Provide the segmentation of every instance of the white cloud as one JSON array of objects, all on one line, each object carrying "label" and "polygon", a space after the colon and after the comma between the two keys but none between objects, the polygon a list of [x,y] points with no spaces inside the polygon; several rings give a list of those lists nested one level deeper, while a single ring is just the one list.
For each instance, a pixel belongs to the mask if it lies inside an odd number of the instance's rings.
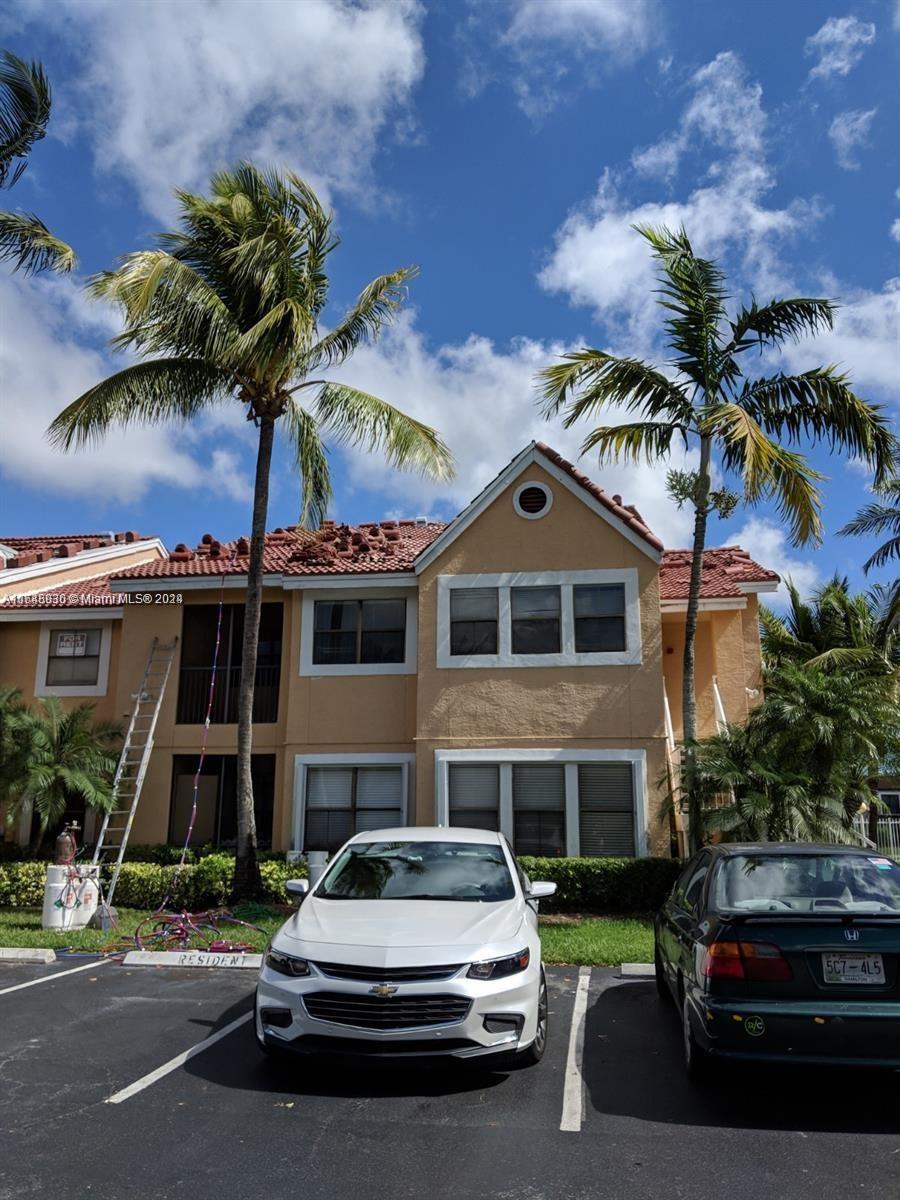
[{"label": "white cloud", "polygon": [[856,150],[867,145],[869,130],[878,109],[867,110],[851,110],[836,115],[829,128],[829,137],[834,146],[838,164],[845,169],[850,170],[860,169],[856,156]]},{"label": "white cloud", "polygon": [[[612,325],[630,353],[649,353],[660,325],[655,293],[655,265],[644,240],[631,229],[635,223],[685,225],[699,252],[717,257],[736,254],[745,279],[760,290],[777,290],[783,283],[775,249],[782,238],[807,228],[817,215],[816,205],[796,199],[783,208],[769,207],[764,200],[774,181],[764,155],[765,120],[759,86],[749,81],[738,57],[727,51],[696,73],[692,81],[693,94],[673,135],[637,157],[642,168],[674,169],[687,152],[700,152],[707,174],[685,200],[655,201],[634,205],[627,197],[628,176],[605,172],[589,205],[573,211],[556,233],[554,248],[538,279],[548,291],[567,294],[573,303],[591,306],[599,318]],[[708,153],[709,146],[722,152],[718,158]]]},{"label": "white cloud", "polygon": [[[263,163],[284,163],[304,175],[325,194],[336,190],[368,196],[375,145],[396,117],[407,131],[409,95],[425,70],[420,30],[423,12],[418,0],[369,0],[364,6],[323,0],[284,3],[277,0],[196,0],[125,4],[107,0],[36,0],[26,12],[66,37],[71,54],[83,65],[78,100],[100,169],[120,173],[135,184],[145,210],[164,220],[172,216],[172,187],[202,188],[213,170],[247,156]],[[61,100],[66,86],[60,81],[56,89]]]},{"label": "white cloud", "polygon": [[788,597],[786,585],[787,581],[793,582],[803,596],[807,596],[822,580],[822,573],[813,558],[791,547],[784,529],[765,518],[753,516],[747,519],[743,526],[724,540],[730,545],[738,544],[748,551],[753,559],[780,575],[782,581],[777,592],[760,597],[764,602],[774,607],[779,607],[787,603]]},{"label": "white cloud", "polygon": [[[474,334],[462,343],[430,348],[415,323],[414,313],[407,312],[379,343],[359,349],[341,376],[379,395],[440,430],[456,457],[457,475],[452,484],[438,484],[388,468],[377,455],[341,451],[351,466],[347,474],[356,489],[378,493],[380,506],[407,514],[433,515],[445,519],[467,505],[530,440],[544,441],[575,463],[609,492],[622,494],[627,503],[634,503],[665,544],[680,545],[690,535],[690,515],[677,510],[665,494],[665,470],[658,466],[598,466],[595,457],[577,457],[587,428],[564,431],[560,423],[543,420],[535,403],[535,375],[566,348],[521,338],[502,350],[488,339]],[[674,454],[672,466],[683,466],[684,457]]]},{"label": "white cloud", "polygon": [[815,56],[818,60],[809,72],[810,78],[826,78],[832,75],[846,76],[862,57],[867,46],[874,42],[876,31],[875,24],[861,21],[854,16],[830,17],[820,29],[805,42],[804,53],[808,56]]},{"label": "white cloud", "polygon": [[480,94],[489,83],[500,80],[511,85],[522,111],[534,121],[542,118],[580,85],[626,66],[655,42],[659,25],[657,0],[497,0],[492,4],[469,0],[469,17],[460,27],[459,40],[463,48],[462,89],[469,97]]},{"label": "white cloud", "polygon": [[900,218],[894,220],[890,228],[890,235],[892,239],[900,243]]},{"label": "white cloud", "polygon": [[155,482],[186,490],[202,489],[242,500],[250,494],[249,481],[234,451],[215,448],[208,457],[207,441],[223,436],[222,424],[206,422],[192,430],[134,428],[112,434],[96,447],[66,454],[51,447],[45,435],[49,423],[64,407],[122,363],[112,364],[90,341],[109,334],[113,321],[103,309],[87,304],[73,281],[0,276],[0,310],[4,315],[4,335],[0,358],[3,438],[0,442],[0,472],[11,480],[51,493],[96,501],[127,503],[139,499]]}]

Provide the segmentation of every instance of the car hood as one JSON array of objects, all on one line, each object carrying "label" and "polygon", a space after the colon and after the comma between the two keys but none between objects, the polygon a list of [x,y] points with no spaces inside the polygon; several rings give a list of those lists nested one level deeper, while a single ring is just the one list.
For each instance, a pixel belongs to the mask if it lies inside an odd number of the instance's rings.
[{"label": "car hood", "polygon": [[463,961],[484,952],[486,957],[496,943],[501,954],[507,947],[503,945],[520,934],[524,913],[519,900],[490,903],[473,902],[320,900],[313,895],[306,899],[299,910],[282,928],[277,937],[294,943],[293,950],[299,953],[298,942],[308,945],[307,955],[329,961],[330,946],[340,961],[352,960],[362,965],[400,964],[413,950],[415,962],[421,964]]}]

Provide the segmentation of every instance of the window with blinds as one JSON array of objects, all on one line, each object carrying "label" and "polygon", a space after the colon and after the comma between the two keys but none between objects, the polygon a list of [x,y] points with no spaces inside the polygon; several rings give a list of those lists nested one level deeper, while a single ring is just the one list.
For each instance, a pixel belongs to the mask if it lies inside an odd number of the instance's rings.
[{"label": "window with blinds", "polygon": [[333,852],[356,833],[403,825],[403,772],[400,766],[308,767],[306,787],[306,814],[304,844],[305,850],[322,850]]},{"label": "window with blinds", "polygon": [[499,814],[500,768],[498,764],[451,764],[449,770],[449,818],[451,826],[499,830]]},{"label": "window with blinds", "polygon": [[562,764],[515,764],[512,775],[514,835],[514,849],[517,854],[561,856],[566,852],[565,783],[565,770]]},{"label": "window with blinds", "polygon": [[580,764],[578,770],[580,848],[581,856],[619,856],[630,857],[635,855],[634,810],[634,790],[632,765],[627,762]]}]

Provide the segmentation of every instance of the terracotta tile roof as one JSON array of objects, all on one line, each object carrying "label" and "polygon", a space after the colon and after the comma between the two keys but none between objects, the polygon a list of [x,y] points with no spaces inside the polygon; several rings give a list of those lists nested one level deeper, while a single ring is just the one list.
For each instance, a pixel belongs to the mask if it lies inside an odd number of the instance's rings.
[{"label": "terracotta tile roof", "polygon": [[616,494],[611,496],[595,483],[583,472],[544,443],[538,442],[534,445],[549,461],[567,474],[635,533],[659,551],[663,551],[663,543],[648,527],[635,506],[623,504],[622,497]]},{"label": "terracotta tile roof", "polygon": [[144,537],[135,531],[107,532],[47,534],[28,536],[0,536],[0,547],[15,551],[15,556],[6,558],[0,548],[0,572],[14,570],[55,559],[71,559],[86,551],[110,547],[118,544],[142,542],[153,539]]},{"label": "terracotta tile roof", "polygon": [[24,609],[118,607],[127,602],[128,597],[119,592],[114,592],[111,586],[112,574],[104,574],[89,578],[63,583],[45,584],[42,589],[29,591],[0,598],[0,609]]},{"label": "terracotta tile roof", "polygon": [[[444,523],[402,520],[367,523],[357,526],[327,522],[317,531],[279,528],[267,534],[264,558],[264,573],[289,576],[391,573],[411,571],[416,557],[445,529]],[[229,542],[220,542],[207,533],[194,549],[180,543],[167,559],[139,565],[116,576],[125,579],[210,576],[246,574],[249,563],[249,542],[245,537]]]},{"label": "terracotta tile roof", "polygon": [[[731,546],[705,550],[701,587],[701,599],[733,598],[743,595],[739,584],[766,583],[778,583],[781,579],[776,573],[758,564],[740,546]],[[660,576],[660,600],[687,600],[693,552],[689,549],[666,550],[662,558]]]}]

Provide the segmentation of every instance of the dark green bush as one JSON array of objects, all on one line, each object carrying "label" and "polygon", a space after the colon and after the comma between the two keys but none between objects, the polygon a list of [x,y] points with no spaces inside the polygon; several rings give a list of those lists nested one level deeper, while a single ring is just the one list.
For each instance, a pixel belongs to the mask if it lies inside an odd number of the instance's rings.
[{"label": "dark green bush", "polygon": [[664,858],[567,858],[522,856],[520,861],[529,879],[556,882],[558,893],[550,900],[541,902],[542,911],[577,911],[603,913],[625,913],[654,911],[663,903],[681,868],[681,861]]},{"label": "dark green bush", "polygon": [[29,907],[40,907],[43,902],[47,863],[39,861],[13,862],[0,864],[0,907],[20,908]]}]

